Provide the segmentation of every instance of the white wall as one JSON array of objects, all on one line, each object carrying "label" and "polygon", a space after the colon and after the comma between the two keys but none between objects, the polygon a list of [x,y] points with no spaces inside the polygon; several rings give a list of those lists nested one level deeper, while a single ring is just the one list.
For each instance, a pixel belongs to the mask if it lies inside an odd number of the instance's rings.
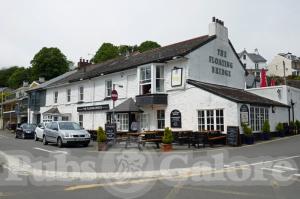
[{"label": "white wall", "polygon": [[291,60],[288,59],[280,55],[276,55],[273,59],[268,65],[268,70],[267,75],[270,76],[279,76],[283,77],[284,76],[284,72],[283,61],[285,62],[285,69],[286,67],[285,75],[287,76],[292,75],[292,64]]},{"label": "white wall", "polygon": [[[245,71],[238,58],[234,53],[230,46],[228,42],[221,40],[217,37],[216,39],[196,50],[187,55],[188,59],[188,78],[205,82],[216,84],[243,89],[245,86]],[[209,62],[209,56],[211,56],[225,60],[233,63],[233,68],[227,68],[223,66],[216,65]],[[230,77],[223,75],[216,74],[212,73],[212,66],[213,66],[231,71],[231,75]],[[225,58],[217,55],[218,48],[227,52],[227,57]]]}]

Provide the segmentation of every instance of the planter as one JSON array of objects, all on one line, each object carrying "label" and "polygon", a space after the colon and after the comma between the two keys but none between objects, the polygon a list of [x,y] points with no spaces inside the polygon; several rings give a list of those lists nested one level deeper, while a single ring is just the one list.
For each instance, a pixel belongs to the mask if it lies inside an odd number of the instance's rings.
[{"label": "planter", "polygon": [[285,132],[283,131],[279,131],[278,134],[279,137],[285,137]]},{"label": "planter", "polygon": [[162,144],[161,149],[162,152],[169,152],[173,150],[172,145],[173,144]]},{"label": "planter", "polygon": [[271,138],[270,134],[271,133],[261,133],[261,140],[270,140],[270,136]]},{"label": "planter", "polygon": [[254,144],[254,136],[253,135],[251,136],[244,136],[244,143],[248,145],[250,145]]},{"label": "planter", "polygon": [[98,151],[106,151],[107,149],[107,143],[100,142],[99,144],[98,142]]}]

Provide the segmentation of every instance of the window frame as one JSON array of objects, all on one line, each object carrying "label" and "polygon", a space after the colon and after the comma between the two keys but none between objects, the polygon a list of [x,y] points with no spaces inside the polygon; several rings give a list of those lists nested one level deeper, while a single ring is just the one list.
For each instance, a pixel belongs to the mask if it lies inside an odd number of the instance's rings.
[{"label": "window frame", "polygon": [[269,107],[257,106],[250,106],[250,126],[254,133],[255,132],[262,132],[262,128],[265,121],[268,120],[269,120]]},{"label": "window frame", "polygon": [[[79,86],[79,91],[78,91],[78,94],[79,94],[79,100],[81,102],[84,101],[84,90],[86,90],[84,89],[84,86]],[[81,89],[83,89],[81,90]],[[81,92],[82,91],[82,92]]]},{"label": "window frame", "polygon": [[[156,65],[155,68],[155,92],[158,93],[163,93],[165,92],[165,88],[163,87],[165,87],[164,82],[165,84],[164,71],[164,65]],[[158,90],[158,80],[160,85],[161,84],[160,90]],[[159,70],[159,76],[158,78],[158,73],[157,73]]]},{"label": "window frame", "polygon": [[84,119],[83,114],[79,114],[78,117],[78,122],[81,127],[83,127],[83,125]]},{"label": "window frame", "polygon": [[66,94],[67,102],[71,102],[71,89],[69,88],[66,90]]},{"label": "window frame", "polygon": [[129,114],[127,113],[118,113],[117,116],[117,131],[126,132],[130,131],[129,130]]},{"label": "window frame", "polygon": [[165,127],[165,110],[157,110],[157,129],[164,129]]},{"label": "window frame", "polygon": [[54,104],[57,104],[58,102],[58,91],[54,91]]},{"label": "window frame", "polygon": [[197,117],[198,123],[197,123],[199,132],[200,131],[206,130],[208,131],[219,130],[220,132],[224,132],[225,130],[225,113],[224,108],[217,108],[215,109],[201,109],[197,110]]},{"label": "window frame", "polygon": [[[111,97],[111,93],[113,88],[112,80],[110,78],[109,80],[105,80],[105,97],[110,98]],[[108,82],[110,82],[111,86],[110,84],[110,88],[109,89],[108,87]],[[110,92],[108,92],[109,90],[110,89]]]}]

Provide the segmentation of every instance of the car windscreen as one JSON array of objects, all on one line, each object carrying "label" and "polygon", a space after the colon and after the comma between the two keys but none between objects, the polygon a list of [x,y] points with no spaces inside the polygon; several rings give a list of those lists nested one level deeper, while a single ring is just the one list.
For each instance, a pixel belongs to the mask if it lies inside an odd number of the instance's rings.
[{"label": "car windscreen", "polygon": [[59,128],[62,130],[81,130],[82,128],[77,123],[71,122],[61,122],[63,123],[59,123]]},{"label": "car windscreen", "polygon": [[24,129],[34,130],[36,127],[35,125],[29,124],[25,124],[21,127]]}]

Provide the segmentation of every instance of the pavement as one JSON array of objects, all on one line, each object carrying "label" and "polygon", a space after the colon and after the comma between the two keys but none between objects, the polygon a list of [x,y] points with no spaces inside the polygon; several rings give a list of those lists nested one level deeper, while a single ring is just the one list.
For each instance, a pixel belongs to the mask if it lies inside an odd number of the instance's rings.
[{"label": "pavement", "polygon": [[0,130],[0,198],[51,198],[55,197],[64,198],[162,198],[274,198],[299,198],[300,188],[300,154],[299,149],[300,135],[257,143],[253,145],[238,147],[224,147],[189,149],[185,146],[175,146],[175,150],[170,153],[162,153],[150,145],[140,152],[135,145],[126,150],[122,144],[105,152],[97,152],[96,143],[92,142],[89,147],[71,147],[59,148],[53,144],[45,146],[39,141],[15,139],[13,134]]}]

